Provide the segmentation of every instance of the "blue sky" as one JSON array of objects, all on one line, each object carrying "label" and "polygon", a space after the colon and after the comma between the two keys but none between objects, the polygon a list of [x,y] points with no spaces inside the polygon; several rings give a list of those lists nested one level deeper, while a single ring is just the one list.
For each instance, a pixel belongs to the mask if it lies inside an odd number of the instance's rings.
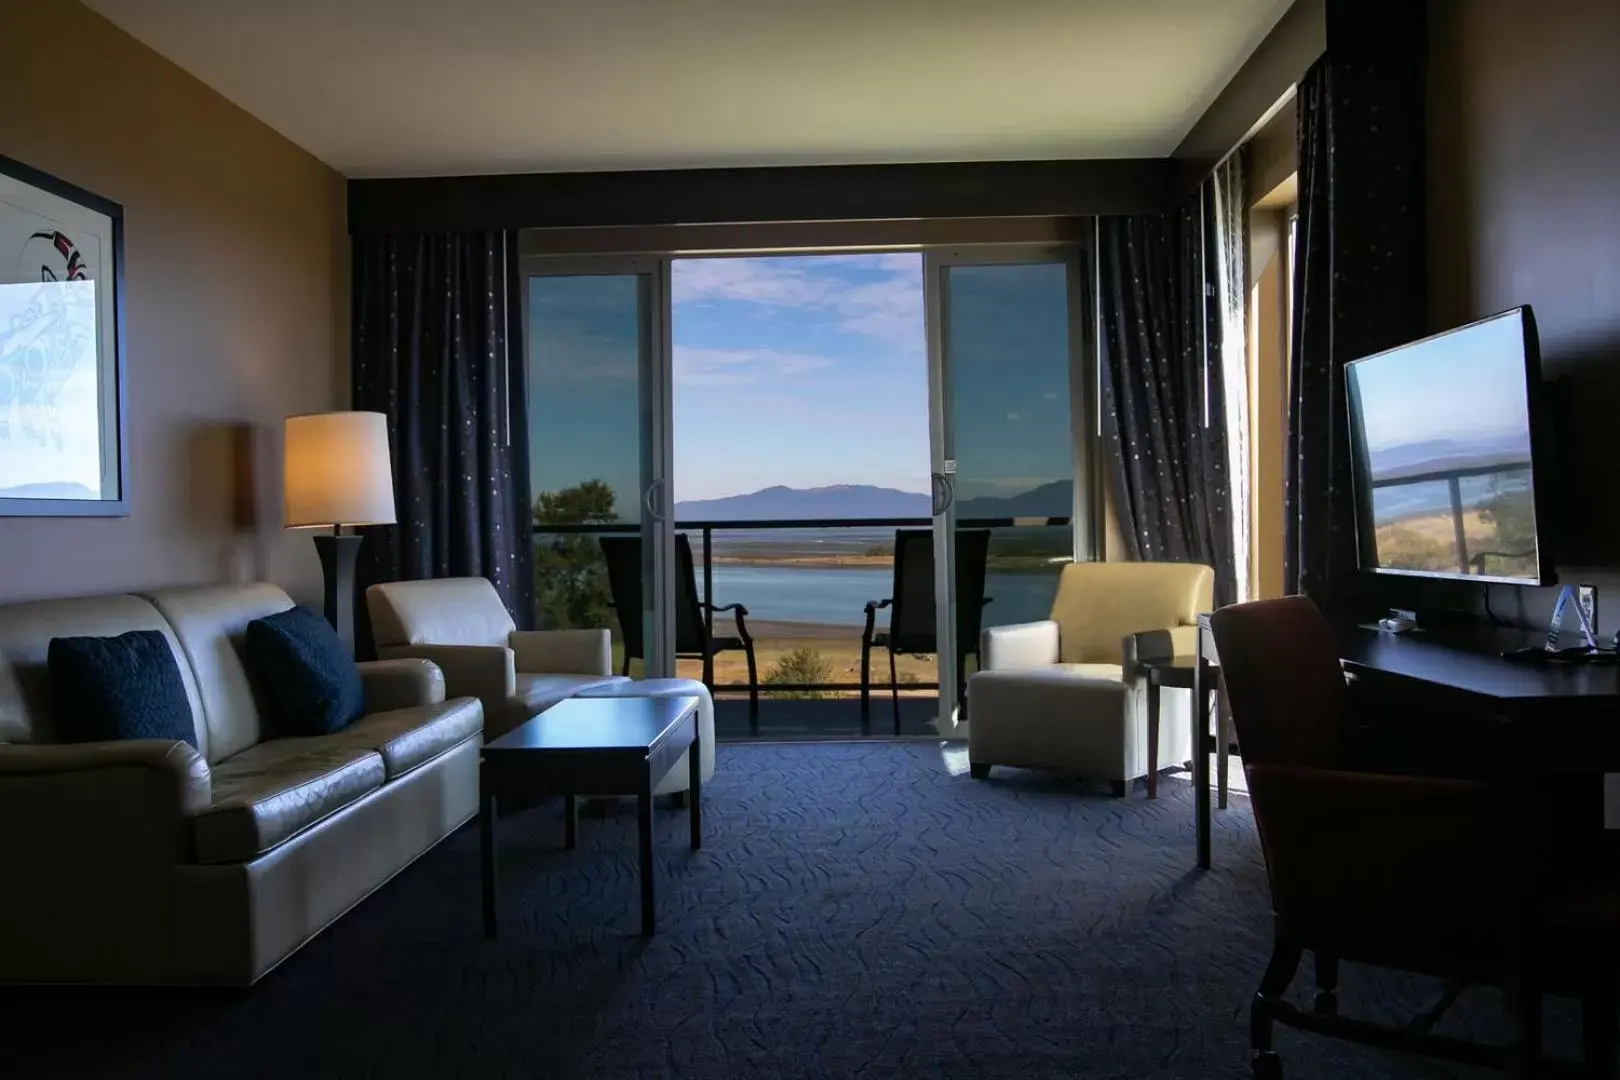
[{"label": "blue sky", "polygon": [[1361,362],[1352,369],[1362,401],[1368,449],[1377,451],[1406,443],[1439,438],[1463,438],[1527,432],[1527,408],[1523,352],[1523,326],[1519,318],[1502,318],[1427,342],[1415,350],[1407,350]]},{"label": "blue sky", "polygon": [[920,254],[679,260],[673,269],[675,484],[677,499],[713,498],[778,485],[806,487],[840,483],[869,484],[915,492],[928,491],[929,462],[927,365]]},{"label": "blue sky", "polygon": [[[714,498],[779,485],[867,484],[921,493],[929,489],[928,375],[920,253],[676,260],[673,267],[674,493],[677,500]],[[952,279],[959,497],[1016,493],[1069,474],[1067,353],[1063,267],[1047,266],[957,269]],[[637,293],[633,277],[531,278],[529,301],[531,487],[550,492],[596,477],[613,485],[624,513],[639,490],[642,421],[638,403]]]}]

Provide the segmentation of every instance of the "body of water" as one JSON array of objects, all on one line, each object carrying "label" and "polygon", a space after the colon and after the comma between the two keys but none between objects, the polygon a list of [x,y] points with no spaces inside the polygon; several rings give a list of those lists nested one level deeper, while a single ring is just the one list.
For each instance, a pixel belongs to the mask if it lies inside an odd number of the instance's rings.
[{"label": "body of water", "polygon": [[[1395,484],[1373,489],[1374,520],[1376,525],[1383,525],[1406,518],[1426,516],[1451,510],[1450,486],[1444,479],[1406,484]],[[1530,472],[1526,469],[1489,475],[1463,477],[1459,479],[1460,504],[1464,510],[1471,510],[1500,497],[1528,495],[1530,488]]]},{"label": "body of water", "polygon": [[[717,564],[713,571],[715,604],[743,603],[752,619],[858,627],[864,624],[864,604],[889,597],[893,581],[891,568],[762,566]],[[1047,619],[1059,577],[1054,573],[990,571],[987,575],[986,595],[994,598],[985,608],[984,625],[1002,625]],[[879,626],[885,622],[880,612]]]}]

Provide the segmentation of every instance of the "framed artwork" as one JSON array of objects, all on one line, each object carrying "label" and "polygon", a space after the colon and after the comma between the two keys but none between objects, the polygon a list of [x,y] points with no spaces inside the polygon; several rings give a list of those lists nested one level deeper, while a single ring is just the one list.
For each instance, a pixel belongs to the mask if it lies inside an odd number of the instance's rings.
[{"label": "framed artwork", "polygon": [[120,516],[128,513],[124,407],[125,377],[122,307],[123,210],[121,206],[0,155],[0,516]]}]

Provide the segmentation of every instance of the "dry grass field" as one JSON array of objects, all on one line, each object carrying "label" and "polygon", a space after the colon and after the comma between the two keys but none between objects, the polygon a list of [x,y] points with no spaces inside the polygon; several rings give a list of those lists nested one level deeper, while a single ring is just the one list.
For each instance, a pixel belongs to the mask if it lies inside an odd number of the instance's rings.
[{"label": "dry grass field", "polygon": [[[1377,528],[1375,534],[1379,564],[1385,567],[1412,570],[1457,572],[1459,568],[1455,546],[1454,525],[1451,513],[1443,512],[1400,519]],[[1478,510],[1469,510],[1463,516],[1464,532],[1469,552],[1476,553],[1496,550],[1501,546],[1496,524],[1485,519]],[[1492,575],[1522,571],[1520,560],[1491,559],[1486,568]]]},{"label": "dry grass field", "polygon": [[[819,624],[761,621],[749,623],[750,632],[755,641],[759,674],[762,682],[784,657],[802,650],[814,651],[826,665],[826,682],[858,684],[860,678],[861,628],[827,626]],[[715,680],[717,685],[745,686],[748,679],[746,656],[741,650],[719,654],[715,660]],[[900,656],[896,665],[901,682],[933,683],[937,677],[934,657]],[[875,649],[872,658],[872,678],[874,683],[884,683],[888,680],[887,653]],[[698,680],[702,674],[701,660],[677,660],[677,675]],[[903,694],[934,694],[933,690],[901,690]],[[631,675],[640,676],[640,662],[632,662]],[[856,688],[837,695],[859,695]]]}]

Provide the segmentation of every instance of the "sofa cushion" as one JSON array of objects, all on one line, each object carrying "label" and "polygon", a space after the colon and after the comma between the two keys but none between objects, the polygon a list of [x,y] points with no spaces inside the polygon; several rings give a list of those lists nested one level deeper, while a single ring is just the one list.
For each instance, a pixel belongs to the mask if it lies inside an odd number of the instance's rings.
[{"label": "sofa cushion", "polygon": [[460,698],[445,702],[369,714],[354,723],[335,738],[352,747],[376,751],[384,761],[387,779],[394,780],[482,732],[483,723],[482,710],[476,698]]},{"label": "sofa cushion", "polygon": [[250,861],[382,786],[386,772],[382,756],[368,749],[346,744],[333,737],[280,739],[264,742],[213,766],[213,794],[211,808],[195,818],[193,830],[197,860],[206,863]]},{"label": "sofa cushion", "polygon": [[45,743],[56,741],[56,720],[47,657],[50,640],[70,636],[109,636],[140,629],[158,630],[166,637],[178,660],[192,718],[195,745],[207,755],[210,745],[204,711],[193,673],[168,622],[149,601],[132,595],[110,595],[24,602],[0,605],[0,742]]},{"label": "sofa cushion", "polygon": [[1090,679],[1123,680],[1123,669],[1121,665],[1108,663],[1059,663],[1042,670],[1053,675],[1064,675],[1072,677]]},{"label": "sofa cushion", "polygon": [[499,594],[488,580],[480,577],[464,577],[379,583],[368,587],[366,598],[374,642],[379,649],[414,644],[506,646],[515,624]]},{"label": "sofa cushion", "polygon": [[295,608],[249,622],[246,634],[246,664],[253,682],[266,704],[266,721],[274,737],[332,734],[345,728],[364,713],[364,695],[360,672],[350,652],[323,617],[304,607]]},{"label": "sofa cushion", "polygon": [[206,755],[211,766],[264,741],[260,708],[241,656],[246,628],[249,621],[292,608],[289,596],[275,585],[262,584],[191,587],[157,590],[146,595],[172,628],[196,681],[206,736]]},{"label": "sofa cushion", "polygon": [[519,674],[516,678],[516,699],[521,701],[531,716],[543,711],[586,688],[622,681],[614,676],[567,674]]},{"label": "sofa cushion", "polygon": [[1199,614],[1212,610],[1214,573],[1210,567],[1187,563],[1130,562],[1081,562],[1063,566],[1049,617],[1060,625],[1060,659],[1065,662],[1119,663],[1122,638],[1133,633],[1195,625]]},{"label": "sofa cushion", "polygon": [[53,638],[47,650],[59,741],[88,742],[134,739],[182,740],[196,748],[197,742],[189,698],[173,651],[164,633],[154,630],[132,630],[112,637],[81,636]]}]

